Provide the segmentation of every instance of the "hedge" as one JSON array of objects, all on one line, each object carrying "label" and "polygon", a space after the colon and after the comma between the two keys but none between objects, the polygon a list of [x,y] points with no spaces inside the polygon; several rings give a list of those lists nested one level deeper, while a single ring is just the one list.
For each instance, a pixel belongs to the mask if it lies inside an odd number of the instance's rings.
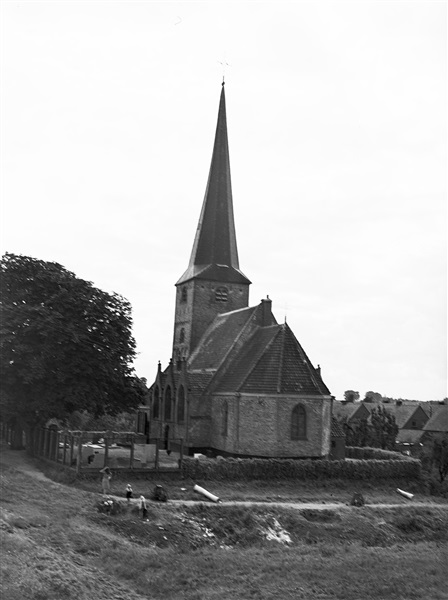
[{"label": "hedge", "polygon": [[182,470],[182,477],[196,480],[267,480],[290,479],[313,480],[336,479],[363,480],[378,480],[403,479],[412,480],[420,478],[421,470],[421,462],[415,459],[395,460],[391,459],[383,460],[374,459],[370,460],[361,460],[357,459],[345,460],[277,459],[237,459],[233,458],[223,459],[196,459],[187,457],[183,459]]},{"label": "hedge", "polygon": [[365,447],[351,447],[347,446],[345,454],[346,458],[359,459],[372,460],[370,459],[389,460],[408,460],[408,457],[398,452],[380,449],[381,448]]}]

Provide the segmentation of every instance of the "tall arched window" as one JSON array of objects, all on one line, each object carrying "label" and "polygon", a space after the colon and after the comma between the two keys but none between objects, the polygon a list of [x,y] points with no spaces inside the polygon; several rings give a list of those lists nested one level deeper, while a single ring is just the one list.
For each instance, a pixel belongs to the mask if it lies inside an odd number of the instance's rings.
[{"label": "tall arched window", "polygon": [[180,386],[178,393],[177,406],[177,422],[182,424],[185,420],[185,394],[184,387]]},{"label": "tall arched window", "polygon": [[158,417],[159,419],[160,411],[160,394],[158,386],[156,386],[154,390],[153,405],[153,418],[157,419]]},{"label": "tall arched window", "polygon": [[228,432],[228,402],[226,401],[225,400],[222,406],[222,434],[223,436],[227,436]]},{"label": "tall arched window", "polygon": [[293,408],[291,416],[291,440],[300,440],[307,439],[307,424],[306,411],[303,405],[298,404]]},{"label": "tall arched window", "polygon": [[188,293],[187,292],[187,288],[185,287],[183,287],[181,293],[181,302],[187,302]]},{"label": "tall arched window", "polygon": [[181,328],[179,338],[179,343],[183,343],[185,340],[185,329],[183,328]]},{"label": "tall arched window", "polygon": [[171,420],[172,416],[172,397],[171,390],[170,386],[168,386],[165,392],[165,397],[164,416],[164,420]]}]

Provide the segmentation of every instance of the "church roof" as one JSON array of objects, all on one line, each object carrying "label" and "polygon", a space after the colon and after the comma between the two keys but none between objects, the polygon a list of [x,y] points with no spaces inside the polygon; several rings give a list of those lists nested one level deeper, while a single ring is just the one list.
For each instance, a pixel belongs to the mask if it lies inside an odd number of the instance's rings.
[{"label": "church roof", "polygon": [[250,338],[241,347],[238,353],[232,357],[232,364],[226,368],[226,374],[217,386],[217,391],[232,391],[250,393],[274,394],[279,393],[286,394],[290,393],[308,395],[330,395],[329,391],[323,382],[318,372],[313,366],[288,325],[286,323],[282,325],[272,325],[264,327],[258,327]]},{"label": "church roof", "polygon": [[258,306],[255,306],[217,315],[211,325],[207,330],[189,360],[189,371],[202,370],[206,369],[216,371],[236,341],[241,332],[257,310]]},{"label": "church roof", "polygon": [[217,124],[212,158],[206,190],[192,251],[188,268],[178,281],[177,285],[193,278],[241,283],[251,283],[239,269],[239,265],[234,220],[227,129],[225,94],[223,84],[220,100]]}]

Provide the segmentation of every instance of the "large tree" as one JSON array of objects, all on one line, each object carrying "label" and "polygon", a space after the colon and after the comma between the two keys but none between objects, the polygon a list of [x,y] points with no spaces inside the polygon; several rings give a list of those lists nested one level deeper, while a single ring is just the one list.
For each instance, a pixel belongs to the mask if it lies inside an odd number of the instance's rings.
[{"label": "large tree", "polygon": [[21,428],[31,429],[46,422],[50,418],[64,419],[75,410],[87,410],[95,415],[114,414],[135,407],[141,398],[141,389],[133,373],[132,362],[135,356],[135,343],[131,331],[132,324],[130,303],[121,296],[104,292],[76,276],[57,263],[43,261],[22,255],[6,254],[0,260],[0,301],[1,319],[0,342],[1,361],[0,404],[2,420]]}]

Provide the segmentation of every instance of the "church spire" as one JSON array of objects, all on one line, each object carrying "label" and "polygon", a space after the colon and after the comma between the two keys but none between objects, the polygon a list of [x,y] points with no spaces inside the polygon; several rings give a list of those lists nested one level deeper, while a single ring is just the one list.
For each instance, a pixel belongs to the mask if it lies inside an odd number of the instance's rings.
[{"label": "church spire", "polygon": [[239,269],[239,264],[234,221],[227,128],[225,94],[223,81],[213,151],[206,191],[188,268],[177,283],[182,283],[190,279],[195,278],[232,282],[250,283]]}]

